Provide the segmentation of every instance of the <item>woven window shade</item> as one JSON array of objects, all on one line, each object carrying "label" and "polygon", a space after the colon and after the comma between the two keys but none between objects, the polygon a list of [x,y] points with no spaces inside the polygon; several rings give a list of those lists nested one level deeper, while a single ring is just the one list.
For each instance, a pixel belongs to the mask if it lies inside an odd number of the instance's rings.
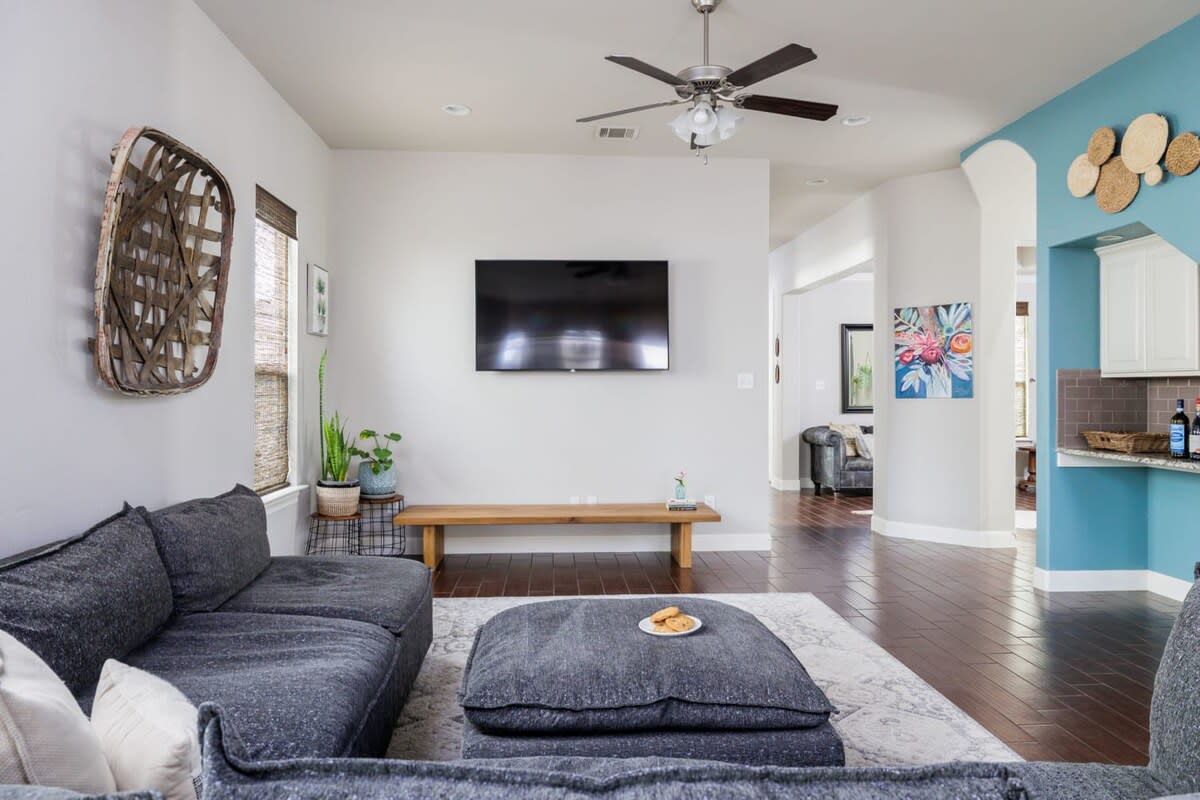
[{"label": "woven window shade", "polygon": [[[261,493],[285,486],[288,482],[289,466],[289,391],[288,348],[289,248],[296,228],[294,211],[259,188],[255,237],[255,433],[254,488]],[[280,228],[274,222],[284,210]],[[268,207],[264,209],[263,197],[268,198]]]},{"label": "woven window shade", "polygon": [[297,216],[296,211],[260,186],[256,186],[256,217],[291,239],[297,239]]}]

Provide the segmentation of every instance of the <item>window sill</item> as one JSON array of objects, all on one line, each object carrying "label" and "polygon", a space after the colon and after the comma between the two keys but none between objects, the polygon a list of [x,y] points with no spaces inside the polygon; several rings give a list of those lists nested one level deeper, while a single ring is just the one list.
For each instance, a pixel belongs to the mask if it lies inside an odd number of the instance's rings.
[{"label": "window sill", "polygon": [[296,505],[302,492],[308,489],[308,485],[300,484],[288,486],[265,495],[261,497],[267,513],[272,513]]}]

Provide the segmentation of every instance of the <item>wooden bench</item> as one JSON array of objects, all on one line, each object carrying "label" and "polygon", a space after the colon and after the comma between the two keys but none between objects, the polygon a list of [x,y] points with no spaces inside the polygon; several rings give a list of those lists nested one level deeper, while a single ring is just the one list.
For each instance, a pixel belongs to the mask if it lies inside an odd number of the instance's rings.
[{"label": "wooden bench", "polygon": [[671,525],[671,550],[674,561],[680,568],[692,568],[692,524],[699,522],[718,522],[722,516],[701,502],[695,511],[668,511],[663,503],[640,504],[489,505],[417,505],[406,508],[393,518],[396,525],[422,526],[424,562],[430,569],[436,569],[444,558],[445,526],[502,525],[621,524],[661,523]]}]

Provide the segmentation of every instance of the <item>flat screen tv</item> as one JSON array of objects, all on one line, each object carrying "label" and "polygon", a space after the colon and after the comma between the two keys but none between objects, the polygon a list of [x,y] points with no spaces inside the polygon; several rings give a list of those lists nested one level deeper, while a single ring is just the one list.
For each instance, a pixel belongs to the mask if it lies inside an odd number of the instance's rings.
[{"label": "flat screen tv", "polygon": [[668,336],[668,267],[666,261],[550,261],[476,260],[476,371],[668,370],[669,359]]}]

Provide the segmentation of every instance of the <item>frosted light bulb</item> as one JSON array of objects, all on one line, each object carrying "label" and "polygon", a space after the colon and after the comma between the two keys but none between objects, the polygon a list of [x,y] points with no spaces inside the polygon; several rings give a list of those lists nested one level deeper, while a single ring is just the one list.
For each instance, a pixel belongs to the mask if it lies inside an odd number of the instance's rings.
[{"label": "frosted light bulb", "polygon": [[717,126],[717,115],[709,102],[700,100],[689,112],[691,131],[698,135],[711,133]]},{"label": "frosted light bulb", "polygon": [[716,112],[719,136],[720,140],[726,140],[732,137],[736,132],[743,118],[732,108],[727,106],[723,106]]},{"label": "frosted light bulb", "polygon": [[689,111],[683,111],[673,120],[668,125],[674,134],[684,142],[690,142],[690,138],[692,134],[689,115]]}]

